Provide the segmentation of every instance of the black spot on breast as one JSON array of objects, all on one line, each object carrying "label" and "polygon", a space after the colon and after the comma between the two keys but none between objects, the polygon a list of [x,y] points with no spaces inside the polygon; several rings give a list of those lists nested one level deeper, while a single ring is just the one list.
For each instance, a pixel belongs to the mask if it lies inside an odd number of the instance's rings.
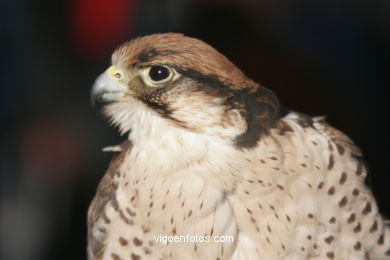
[{"label": "black spot on breast", "polygon": [[356,233],[360,232],[361,230],[361,224],[359,223],[354,227],[353,231]]},{"label": "black spot on breast", "polygon": [[384,243],[384,235],[382,234],[379,238],[377,242],[379,246],[380,245],[383,245]]},{"label": "black spot on breast", "polygon": [[335,256],[333,252],[329,252],[325,254],[327,255],[326,256],[330,259],[334,259]]},{"label": "black spot on breast", "polygon": [[333,168],[334,164],[334,159],[333,154],[330,154],[328,164],[328,170],[331,170]]},{"label": "black spot on breast", "polygon": [[150,254],[152,253],[151,249],[147,247],[145,247],[144,250],[145,254],[149,255]]},{"label": "black spot on breast", "polygon": [[352,223],[355,221],[356,217],[354,213],[353,212],[347,220],[347,223],[351,224]]},{"label": "black spot on breast", "polygon": [[131,259],[134,260],[140,260],[141,258],[142,257],[134,253],[131,254]]},{"label": "black spot on breast", "polygon": [[346,182],[347,178],[347,174],[344,172],[343,171],[339,180],[339,184],[342,185]]},{"label": "black spot on breast", "polygon": [[359,251],[361,248],[361,244],[362,243],[358,242],[354,245],[354,249],[357,251]]},{"label": "black spot on breast", "polygon": [[334,195],[335,193],[335,188],[332,186],[333,187],[329,188],[328,193],[328,195]]},{"label": "black spot on breast", "polygon": [[111,253],[111,258],[114,260],[122,260],[122,258],[118,257],[120,256],[114,253]]},{"label": "black spot on breast", "polygon": [[137,246],[141,246],[143,243],[143,241],[139,239],[138,239],[136,236],[133,240],[134,245]]},{"label": "black spot on breast", "polygon": [[328,244],[331,244],[333,242],[334,238],[331,234],[330,236],[329,236],[323,240]]},{"label": "black spot on breast", "polygon": [[363,171],[363,167],[361,161],[360,163],[359,161],[358,166],[356,170],[356,175],[359,176],[361,175]]},{"label": "black spot on breast", "polygon": [[122,237],[118,237],[120,238],[118,240],[121,245],[122,246],[126,246],[128,243],[128,241]]},{"label": "black spot on breast", "polygon": [[366,206],[365,207],[362,212],[364,216],[365,215],[366,215],[371,212],[372,207],[371,206],[370,202],[367,202]]},{"label": "black spot on breast", "polygon": [[378,225],[376,219],[375,221],[371,227],[370,229],[370,233],[373,233],[378,230]]},{"label": "black spot on breast", "polygon": [[338,207],[344,207],[347,203],[347,198],[345,195],[344,198],[343,196],[341,200],[340,200],[338,205],[340,206]]},{"label": "black spot on breast", "polygon": [[268,225],[267,224],[267,229],[269,233],[272,233],[272,230],[270,226]]}]

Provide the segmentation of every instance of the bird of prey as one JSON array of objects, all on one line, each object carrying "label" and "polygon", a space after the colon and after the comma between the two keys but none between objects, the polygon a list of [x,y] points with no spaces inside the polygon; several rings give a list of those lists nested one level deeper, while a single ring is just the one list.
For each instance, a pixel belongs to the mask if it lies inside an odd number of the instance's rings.
[{"label": "bird of prey", "polygon": [[[88,259],[267,259],[390,259],[390,229],[380,214],[373,194],[365,184],[367,170],[358,147],[343,133],[327,124],[323,117],[311,117],[282,107],[273,92],[250,79],[224,56],[203,41],[175,33],[164,33],[137,38],[125,43],[114,52],[111,66],[97,79],[91,93],[93,102],[101,105],[104,114],[128,139],[122,144],[107,149],[117,152],[99,185],[88,214]],[[156,236],[231,237],[233,241],[178,241],[165,244],[156,240]]]}]

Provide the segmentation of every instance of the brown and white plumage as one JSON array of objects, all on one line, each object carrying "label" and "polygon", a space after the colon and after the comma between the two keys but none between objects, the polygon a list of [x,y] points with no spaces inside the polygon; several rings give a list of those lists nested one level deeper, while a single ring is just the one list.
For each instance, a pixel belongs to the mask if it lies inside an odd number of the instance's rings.
[{"label": "brown and white plumage", "polygon": [[[126,143],[113,149],[121,151],[113,160],[99,187],[89,210],[88,254],[90,259],[390,259],[390,232],[379,213],[374,197],[364,183],[367,171],[359,150],[348,137],[330,126],[321,118],[312,118],[292,111],[284,113],[272,92],[249,79],[226,58],[204,42],[177,33],[151,35],[135,39],[119,47],[113,55],[112,66],[97,81],[92,93],[93,100],[104,103],[103,112],[129,139]],[[164,235],[184,235],[234,236],[234,243],[171,243],[164,245],[156,242],[153,236]]]}]

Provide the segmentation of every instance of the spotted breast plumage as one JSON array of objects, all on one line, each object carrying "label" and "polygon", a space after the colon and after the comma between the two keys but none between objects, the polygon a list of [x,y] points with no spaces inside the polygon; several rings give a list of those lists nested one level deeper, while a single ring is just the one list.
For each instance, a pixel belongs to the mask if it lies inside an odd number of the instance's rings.
[{"label": "spotted breast plumage", "polygon": [[[92,92],[92,102],[101,104],[104,115],[128,137],[125,143],[106,149],[117,152],[99,186],[88,213],[88,259],[334,259],[390,259],[390,230],[381,216],[372,193],[364,183],[367,171],[360,151],[346,135],[328,125],[322,117],[312,117],[282,108],[274,93],[248,78],[224,56],[202,41],[174,33],[165,33],[136,38],[122,45],[113,54],[111,67],[97,79]],[[159,236],[232,236],[233,241],[208,243],[202,242],[183,242],[159,243],[155,238]]]}]

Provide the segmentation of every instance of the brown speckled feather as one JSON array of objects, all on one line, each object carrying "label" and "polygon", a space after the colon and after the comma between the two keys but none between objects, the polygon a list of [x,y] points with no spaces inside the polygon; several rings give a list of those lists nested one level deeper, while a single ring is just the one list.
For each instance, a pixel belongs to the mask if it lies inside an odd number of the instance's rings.
[{"label": "brown speckled feather", "polygon": [[343,153],[343,149],[345,149],[353,154],[357,156],[362,156],[362,154],[360,148],[354,144],[354,142],[346,135],[340,131],[335,128],[331,126],[326,122],[324,117],[317,117],[313,118],[313,124],[317,131],[327,136],[338,145],[337,148],[342,153]]},{"label": "brown speckled feather", "polygon": [[[131,142],[127,140],[119,145],[123,150],[121,153],[115,154],[107,170],[99,184],[97,188],[96,194],[90,205],[88,213],[88,242],[89,240],[88,254],[92,256],[93,255],[95,259],[101,259],[104,251],[105,243],[105,235],[106,231],[103,226],[97,228],[97,221],[101,219],[107,220],[104,209],[106,205],[114,199],[117,185],[114,181],[114,176],[119,173],[119,168],[123,162],[125,156],[127,152],[131,149]],[[101,229],[98,232],[102,233],[101,239],[96,239],[98,238],[91,233],[97,229]]]},{"label": "brown speckled feather", "polygon": [[[367,172],[360,151],[347,136],[327,123],[320,117],[312,117],[292,111],[283,112],[276,96],[272,91],[249,79],[223,55],[202,41],[179,34],[170,33],[151,35],[129,41],[116,50],[112,58],[112,66],[98,78],[92,92],[94,99],[104,102],[103,112],[122,134],[127,133],[132,144],[131,149],[125,146],[110,147],[105,151],[122,151],[113,160],[98,189],[89,211],[89,259],[203,259],[219,260],[274,259],[346,260],[390,259],[390,231],[379,212],[374,196],[365,183]],[[167,243],[155,239],[159,236],[189,236],[230,237],[231,241],[208,243],[189,242]]]}]

